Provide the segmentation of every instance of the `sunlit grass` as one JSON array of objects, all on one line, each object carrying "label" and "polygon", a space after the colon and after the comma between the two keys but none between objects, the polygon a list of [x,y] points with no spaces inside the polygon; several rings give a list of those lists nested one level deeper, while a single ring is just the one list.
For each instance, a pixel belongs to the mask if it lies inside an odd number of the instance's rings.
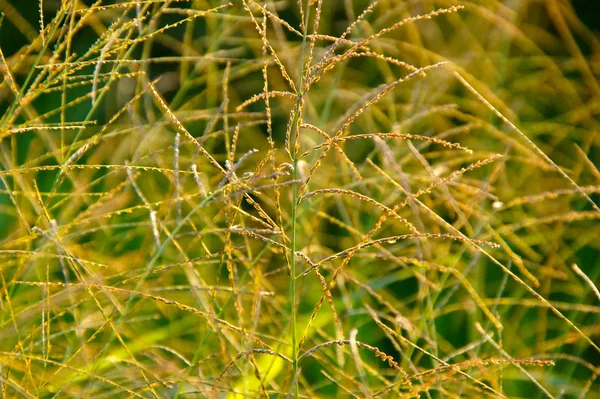
[{"label": "sunlit grass", "polygon": [[581,22],[569,2],[547,1],[288,1],[40,1],[31,9],[16,1],[0,0],[4,17],[0,30],[21,34],[0,40],[2,118],[0,122],[0,307],[0,375],[3,397],[239,397],[586,398],[600,395],[600,293],[598,130],[598,35]]}]

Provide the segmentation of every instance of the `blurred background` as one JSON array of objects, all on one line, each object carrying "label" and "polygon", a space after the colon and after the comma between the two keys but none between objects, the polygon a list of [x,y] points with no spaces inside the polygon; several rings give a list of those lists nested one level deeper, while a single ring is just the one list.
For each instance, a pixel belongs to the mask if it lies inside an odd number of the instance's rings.
[{"label": "blurred background", "polygon": [[[4,397],[288,397],[297,383],[301,397],[441,397],[600,398],[600,241],[599,209],[600,1],[510,0],[329,1],[299,2],[291,1],[182,1],[0,0],[2,66],[0,140],[0,247],[1,285],[0,373]],[[301,68],[311,46],[312,65],[330,65],[303,96],[296,172],[289,151],[290,127],[302,82],[320,71]],[[296,307],[300,373],[296,376],[290,364],[291,308]],[[297,286],[295,299],[289,296],[292,232],[296,231]],[[310,10],[305,41],[303,21],[308,6]]]}]

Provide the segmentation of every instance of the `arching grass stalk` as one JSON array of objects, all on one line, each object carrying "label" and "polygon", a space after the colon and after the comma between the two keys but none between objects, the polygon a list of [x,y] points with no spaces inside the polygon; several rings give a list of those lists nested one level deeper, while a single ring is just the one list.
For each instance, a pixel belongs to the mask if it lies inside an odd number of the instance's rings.
[{"label": "arching grass stalk", "polygon": [[[291,312],[291,330],[292,358],[293,372],[292,379],[294,386],[294,397],[299,398],[298,351],[299,353],[297,334],[296,284],[296,258],[297,236],[297,216],[298,194],[298,182],[293,184],[291,208],[291,242],[290,271],[290,289],[289,289]],[[304,25],[300,61],[300,83],[298,87],[296,107],[292,119],[290,127],[289,148],[293,163],[293,180],[297,181],[298,177],[298,154],[297,147],[299,128],[305,90],[304,84],[305,64],[305,58],[308,30],[308,25],[310,14],[310,0],[306,0]]]}]

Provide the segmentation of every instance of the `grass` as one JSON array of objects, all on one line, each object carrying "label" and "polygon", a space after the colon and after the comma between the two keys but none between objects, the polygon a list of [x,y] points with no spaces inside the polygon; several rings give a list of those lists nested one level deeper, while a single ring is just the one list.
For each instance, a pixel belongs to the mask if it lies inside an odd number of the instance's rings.
[{"label": "grass", "polygon": [[40,0],[37,4],[0,0],[1,117],[0,122],[0,380],[2,397],[349,398],[600,398],[600,280],[598,134],[598,34],[574,1],[357,1],[151,0],[120,1]]}]

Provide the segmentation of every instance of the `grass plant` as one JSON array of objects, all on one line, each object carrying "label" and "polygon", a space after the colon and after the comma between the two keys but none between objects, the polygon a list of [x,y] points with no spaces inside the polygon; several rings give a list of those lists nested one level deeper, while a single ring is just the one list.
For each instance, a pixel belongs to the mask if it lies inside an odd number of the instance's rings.
[{"label": "grass plant", "polygon": [[43,0],[35,1],[0,0],[0,303],[0,383],[2,398],[115,397],[168,398],[600,398],[600,207],[599,36],[574,0],[296,0]]}]

